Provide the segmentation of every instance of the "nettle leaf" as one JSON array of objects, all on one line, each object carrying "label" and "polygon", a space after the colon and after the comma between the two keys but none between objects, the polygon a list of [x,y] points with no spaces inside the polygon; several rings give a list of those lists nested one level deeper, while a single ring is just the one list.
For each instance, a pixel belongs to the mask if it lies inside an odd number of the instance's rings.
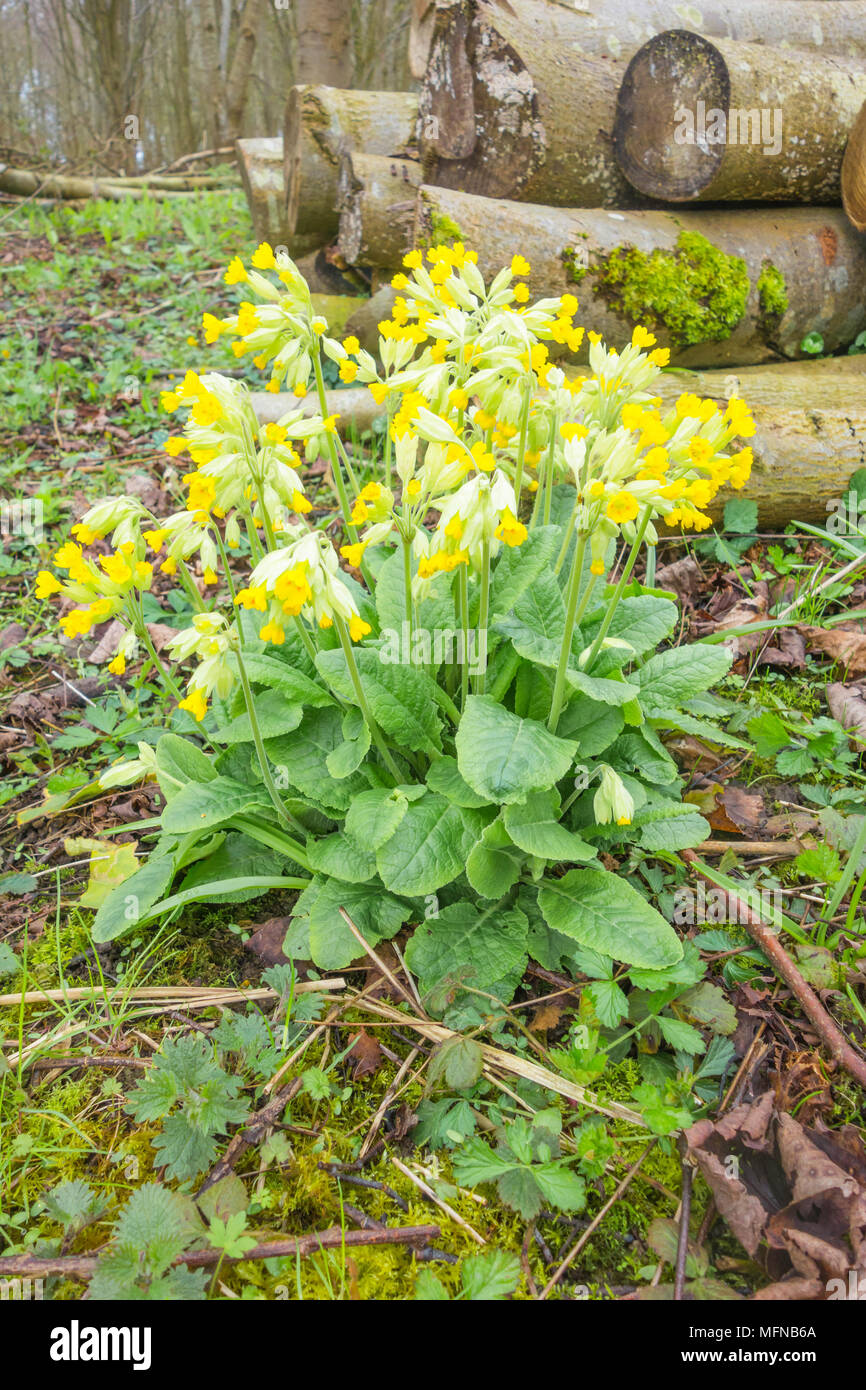
[{"label": "nettle leaf", "polygon": [[368,784],[359,773],[335,780],[330,774],[327,762],[328,755],[343,744],[342,712],[334,706],[307,710],[299,727],[288,736],[266,741],[265,747],[268,758],[276,768],[284,770],[286,779],[304,796],[325,807],[345,811],[357,793],[367,788]]},{"label": "nettle leaf", "polygon": [[168,803],[162,815],[163,830],[170,834],[178,835],[204,830],[222,824],[238,815],[270,807],[270,802],[265,792],[249,787],[230,778],[219,775],[204,783],[188,783]]},{"label": "nettle leaf", "polygon": [[307,854],[310,866],[314,871],[350,883],[365,883],[376,874],[376,858],[372,851],[364,849],[352,838],[341,832],[335,833],[307,845]]},{"label": "nettle leaf", "polygon": [[[346,833],[358,844],[374,852],[396,832],[409,806],[409,799],[406,794],[407,788],[375,788],[361,793],[355,797],[347,813],[345,824]],[[414,789],[423,795],[423,788]]]},{"label": "nettle leaf", "polygon": [[628,1000],[624,992],[614,980],[595,980],[586,990],[599,1021],[605,1028],[615,1028],[628,1014]]},{"label": "nettle leaf", "polygon": [[470,696],[457,732],[456,747],[459,769],[466,782],[479,794],[491,801],[505,804],[521,801],[533,790],[546,790],[567,773],[574,758],[576,743],[551,734],[542,723],[517,717],[487,696]]},{"label": "nettle leaf", "polygon": [[461,1281],[463,1293],[469,1301],[501,1301],[515,1292],[520,1283],[521,1271],[519,1257],[503,1250],[492,1250],[481,1254],[466,1257],[461,1266]]},{"label": "nettle leaf", "polygon": [[584,694],[576,694],[569,701],[561,715],[557,729],[558,736],[577,739],[579,757],[597,757],[614,743],[624,728],[624,718],[620,708],[596,701]]},{"label": "nettle leaf", "polygon": [[498,818],[484,829],[480,840],[472,849],[466,862],[466,875],[472,887],[481,897],[500,899],[519,879],[525,856],[514,844],[501,819]]},{"label": "nettle leaf", "polygon": [[528,918],[516,907],[502,913],[493,905],[479,910],[472,902],[462,901],[441,909],[437,917],[426,920],[417,927],[406,949],[406,961],[410,970],[418,977],[422,991],[427,994],[448,976],[458,976],[460,981],[482,989],[492,985],[515,970],[523,970],[527,959]]},{"label": "nettle leaf", "polygon": [[696,643],[667,650],[652,657],[635,673],[640,685],[641,706],[649,713],[670,709],[717,684],[728,673],[733,656],[724,646]]},{"label": "nettle leaf", "polygon": [[[288,733],[297,728],[303,716],[303,706],[299,703],[290,703],[280,690],[269,689],[255,697],[256,718],[263,738],[268,739]],[[213,734],[215,742],[230,744],[252,743],[254,738],[249,713],[245,710]]]},{"label": "nettle leaf", "polygon": [[528,853],[541,858],[562,862],[588,862],[596,857],[596,851],[578,836],[559,823],[560,798],[555,789],[531,793],[524,803],[507,806],[503,814],[504,825],[515,844]]},{"label": "nettle leaf", "polygon": [[[289,703],[317,707],[334,704],[333,697],[324,687],[285,661],[266,654],[244,653],[244,665],[250,681],[255,685],[262,685],[275,692],[279,692]],[[256,705],[257,712],[260,707],[258,699]]]},{"label": "nettle leaf", "polygon": [[485,823],[479,811],[456,806],[438,794],[429,793],[408,806],[397,833],[387,840],[377,851],[377,867],[382,881],[389,890],[408,896],[423,896],[452,881],[463,871],[468,853],[479,837]]},{"label": "nettle leaf", "polygon": [[489,805],[489,801],[471,788],[461,774],[456,760],[449,756],[443,756],[432,763],[427,774],[427,785],[430,790],[441,794],[456,805],[471,808],[476,808]]},{"label": "nettle leaf", "polygon": [[554,560],[561,542],[560,527],[551,525],[534,528],[520,547],[504,548],[494,570],[491,589],[491,613],[494,618],[509,613],[525,591],[533,585],[540,576],[549,572],[550,562]]},{"label": "nettle leaf", "polygon": [[[355,657],[373,717],[385,732],[401,747],[430,754],[440,751],[441,722],[437,710],[434,683],[424,671],[412,665],[391,663],[382,659],[383,654],[374,648],[362,647],[355,651]],[[356,704],[357,698],[342,649],[318,653],[317,665],[327,681],[340,697]]]},{"label": "nettle leaf", "polygon": [[625,880],[602,869],[573,869],[560,880],[546,880],[539,889],[538,902],[544,917],[552,929],[617,960],[659,970],[681,958],[682,947],[676,934],[660,914]]},{"label": "nettle leaf", "polygon": [[321,969],[342,969],[363,954],[363,949],[341,916],[340,907],[344,909],[368,944],[375,947],[379,942],[393,937],[412,912],[411,905],[384,891],[379,883],[350,884],[334,879],[313,879],[314,893],[310,897],[309,920],[309,942],[313,960]]},{"label": "nettle leaf", "polygon": [[163,735],[156,744],[156,761],[157,779],[162,793],[168,802],[186,784],[192,782],[202,783],[213,779],[218,775],[211,760],[196,743],[177,735],[170,733]]}]

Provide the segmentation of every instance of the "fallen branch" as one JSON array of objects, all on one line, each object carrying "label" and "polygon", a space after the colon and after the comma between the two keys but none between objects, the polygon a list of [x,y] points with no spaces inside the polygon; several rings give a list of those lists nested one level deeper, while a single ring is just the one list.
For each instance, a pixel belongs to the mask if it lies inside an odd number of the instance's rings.
[{"label": "fallen branch", "polygon": [[[736,894],[724,889],[735,920],[744,925],[752,938],[791,991],[833,1058],[866,1089],[866,1060],[856,1052],[826,1010],[815,992],[803,977],[773,931],[765,925],[747,903]],[[690,864],[698,875],[714,887],[718,886],[712,877],[703,872],[701,863],[694,850],[682,850],[682,858]]]},{"label": "fallen branch", "polygon": [[[366,1230],[348,1231],[340,1227],[332,1227],[300,1237],[268,1241],[254,1246],[239,1256],[228,1256],[216,1248],[186,1252],[172,1260],[172,1267],[203,1268],[249,1260],[306,1256],[328,1249],[356,1246],[403,1244],[422,1247],[440,1236],[442,1230],[434,1224],[408,1227],[378,1227]],[[0,1258],[0,1277],[65,1277],[87,1279],[93,1275],[99,1262],[99,1256],[81,1255],[42,1257],[23,1255]]]}]

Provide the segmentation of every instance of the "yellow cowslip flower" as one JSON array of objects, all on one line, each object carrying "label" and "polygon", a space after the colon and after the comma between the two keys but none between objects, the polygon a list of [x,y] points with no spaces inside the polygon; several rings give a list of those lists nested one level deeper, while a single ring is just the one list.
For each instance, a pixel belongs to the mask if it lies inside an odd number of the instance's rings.
[{"label": "yellow cowslip flower", "polygon": [[235,604],[240,606],[247,610],[265,611],[267,606],[267,592],[262,584],[241,589],[236,593]]},{"label": "yellow cowslip flower", "polygon": [[260,325],[255,305],[246,301],[241,303],[237,316],[236,332],[240,335],[246,337]]},{"label": "yellow cowslip flower", "polygon": [[358,364],[347,359],[341,361],[339,368],[339,376],[342,381],[348,384],[354,382],[359,370]]},{"label": "yellow cowslip flower", "polygon": [[312,511],[312,505],[304,495],[297,489],[292,492],[292,508],[298,514],[303,515]]},{"label": "yellow cowslip flower", "polygon": [[510,269],[512,276],[528,276],[531,272],[531,267],[527,260],[520,254],[516,254],[512,259]]},{"label": "yellow cowslip flower", "polygon": [[285,632],[282,626],[273,621],[270,621],[260,628],[259,636],[262,641],[269,642],[275,645],[283,645],[285,638]]},{"label": "yellow cowslip flower", "polygon": [[45,599],[61,591],[62,586],[54,574],[49,571],[40,571],[37,576],[35,595],[40,600]]},{"label": "yellow cowslip flower", "polygon": [[652,347],[657,341],[656,337],[641,325],[637,325],[634,330],[632,336],[632,345],[639,348]]},{"label": "yellow cowslip flower", "polygon": [[590,571],[593,575],[600,576],[604,575],[605,571],[605,567],[603,562],[599,560],[600,561],[593,561],[590,566]]},{"label": "yellow cowslip flower", "polygon": [[265,425],[263,433],[265,438],[269,444],[276,445],[284,443],[288,436],[287,428],[274,422]]},{"label": "yellow cowslip flower", "polygon": [[230,260],[229,265],[223,277],[226,284],[230,285],[247,281],[248,275],[246,270],[240,258],[236,256]]},{"label": "yellow cowslip flower", "polygon": [[211,426],[222,418],[224,413],[222,405],[216,395],[210,392],[202,392],[192,409],[190,418],[194,424],[204,428]]},{"label": "yellow cowslip flower", "polygon": [[639,512],[639,504],[634,495],[627,490],[623,489],[612,495],[607,504],[606,513],[609,518],[617,524],[622,524],[633,520]]},{"label": "yellow cowslip flower", "polygon": [[737,435],[747,438],[753,436],[756,428],[749,408],[740,397],[732,396],[724,413],[724,418]]},{"label": "yellow cowslip flower", "polygon": [[188,448],[188,442],[186,438],[182,436],[171,436],[164,442],[163,447],[166,452],[172,457],[177,457]]},{"label": "yellow cowslip flower", "polygon": [[105,556],[101,556],[99,561],[100,565],[108,577],[113,583],[122,584],[127,583],[132,577],[132,570],[123,555],[113,554]]},{"label": "yellow cowslip flower", "polygon": [[180,396],[174,391],[162,391],[160,394],[160,401],[161,407],[165,412],[170,413],[174,412],[178,407],[180,403]]},{"label": "yellow cowslip flower", "polygon": [[670,361],[670,348],[655,348],[649,355],[649,361],[655,366],[660,368],[668,366]]},{"label": "yellow cowslip flower", "polygon": [[347,353],[351,355],[357,354],[360,349],[360,344],[358,339],[355,335],[350,335],[344,339],[342,345]]},{"label": "yellow cowslip flower", "polygon": [[342,546],[339,553],[348,560],[349,565],[356,568],[360,566],[363,555],[367,547],[366,542],[361,541],[356,543]]},{"label": "yellow cowslip flower", "polygon": [[312,590],[308,581],[306,564],[302,562],[281,573],[276,580],[274,586],[274,597],[281,603],[286,614],[292,616],[299,614],[304,606],[312,597]]},{"label": "yellow cowslip flower", "polygon": [[413,270],[420,268],[423,262],[422,252],[416,248],[404,255],[402,263],[405,268]]},{"label": "yellow cowslip flower", "polygon": [[126,659],[124,653],[120,651],[108,665],[108,669],[111,673],[119,676],[124,674],[126,669]]},{"label": "yellow cowslip flower", "polygon": [[497,539],[502,540],[508,547],[515,547],[520,545],[526,540],[528,533],[527,529],[513,514],[507,506],[502,514],[501,521],[494,533]]},{"label": "yellow cowslip flower", "polygon": [[378,382],[373,382],[368,385],[368,389],[377,405],[381,405],[384,401],[390,389],[386,383]]},{"label": "yellow cowslip flower", "polygon": [[407,276],[401,273],[399,273],[392,278],[391,283],[392,287],[398,290],[403,291],[410,288],[410,282]]},{"label": "yellow cowslip flower", "polygon": [[306,381],[298,380],[293,387],[293,393],[297,399],[303,399],[307,393],[307,385]]},{"label": "yellow cowslip flower", "polygon": [[588,428],[583,424],[572,422],[567,422],[560,426],[560,435],[567,441],[574,439],[584,439],[588,434]]},{"label": "yellow cowslip flower", "polygon": [[215,316],[208,312],[204,312],[202,319],[202,326],[207,344],[213,344],[218,340],[222,332],[225,331],[225,325]]},{"label": "yellow cowslip flower", "polygon": [[627,402],[622,406],[621,413],[621,419],[623,427],[629,430],[633,431],[641,428],[644,416],[644,409],[641,404],[634,402]]},{"label": "yellow cowslip flower", "polygon": [[523,304],[528,302],[530,296],[529,287],[524,282],[520,282],[514,286],[513,291],[514,300],[519,303]]},{"label": "yellow cowslip flower", "polygon": [[698,466],[706,465],[715,452],[714,447],[706,438],[698,435],[690,440],[688,446],[689,459]]},{"label": "yellow cowslip flower", "polygon": [[276,260],[274,252],[271,246],[266,242],[261,242],[251,258],[252,265],[257,269],[261,270],[274,269],[276,266]]},{"label": "yellow cowslip flower", "polygon": [[349,634],[352,641],[357,642],[361,641],[363,637],[371,632],[371,626],[357,615],[350,618],[349,629]]},{"label": "yellow cowslip flower", "polygon": [[179,702],[179,708],[188,711],[199,723],[203,720],[207,711],[207,701],[202,689],[195,689],[189,695]]}]

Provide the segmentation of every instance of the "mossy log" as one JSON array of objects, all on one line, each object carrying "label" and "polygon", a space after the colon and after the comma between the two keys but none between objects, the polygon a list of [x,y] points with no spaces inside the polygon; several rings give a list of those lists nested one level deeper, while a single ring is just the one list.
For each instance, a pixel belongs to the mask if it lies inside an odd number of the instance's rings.
[{"label": "mossy log", "polygon": [[[761,63],[772,78],[775,56],[785,71],[823,69],[829,47],[823,35],[849,35],[863,67],[866,56],[866,5],[851,4],[835,25],[823,11],[842,9],[837,3],[817,9],[803,0],[782,0],[676,8],[647,0],[605,0],[589,15],[549,0],[456,0],[435,10],[429,61],[419,100],[419,138],[426,182],[480,194],[558,206],[619,207],[648,206],[648,198],[626,180],[615,158],[612,144],[618,92],[630,59],[655,28],[669,29],[672,23],[724,34],[730,30],[739,41],[787,37],[817,51],[786,56],[776,48],[760,47]],[[816,129],[824,139],[825,122],[832,119],[804,83],[802,92],[789,88],[784,114],[792,129],[808,122],[808,113],[816,113]],[[748,105],[766,107],[764,98]]]},{"label": "mossy log", "polygon": [[842,159],[849,133],[866,95],[866,67],[815,53],[783,53],[757,45],[710,39],[676,28],[651,40],[631,58],[619,91],[612,143],[620,169],[636,190],[649,197],[669,201],[762,201],[823,203],[839,201]]},{"label": "mossy log", "polygon": [[338,232],[337,189],[340,156],[348,150],[375,155],[405,157],[414,153],[418,108],[417,97],[412,93],[345,90],[308,84],[292,88],[286,108],[284,131],[284,182],[287,225],[293,235],[311,235],[319,246],[333,240]]},{"label": "mossy log", "polygon": [[286,220],[283,163],[283,137],[238,139],[236,143],[237,157],[242,183],[250,210],[256,241],[265,241],[275,247],[284,245],[295,260],[317,249],[321,243],[313,236],[291,234]]},{"label": "mossy log", "polygon": [[[710,511],[717,519],[731,495],[747,496],[757,502],[760,525],[766,530],[781,530],[792,520],[825,521],[835,502],[844,496],[850,476],[866,461],[866,354],[842,358],[748,367],[737,371],[665,371],[655,388],[667,407],[683,392],[692,390],[724,404],[732,394],[739,394],[752,406],[757,434],[750,441],[755,459],[752,477],[742,495],[723,491]],[[328,392],[328,412],[340,414],[340,429],[368,429],[381,411],[365,388]],[[298,404],[294,396],[255,393],[253,403],[261,422],[275,420]]]},{"label": "mossy log", "polygon": [[866,238],[852,229],[841,210],[791,207],[768,210],[613,211],[553,208],[489,199],[427,186],[419,190],[414,241],[419,247],[459,239],[478,251],[480,268],[489,280],[519,250],[531,261],[530,291],[533,298],[572,292],[580,301],[579,321],[615,344],[627,340],[638,321],[651,328],[679,364],[696,367],[754,363],[801,356],[800,344],[808,332],[820,332],[828,353],[849,346],[866,325]]},{"label": "mossy log", "polygon": [[398,264],[404,249],[414,230],[416,193],[421,181],[421,167],[419,161],[351,152],[341,156],[338,177],[337,207],[339,212],[338,250],[350,265],[373,265],[386,269]]},{"label": "mossy log", "polygon": [[[597,0],[583,10],[560,3],[547,5],[547,20],[573,51],[604,56],[621,57],[623,44],[641,44],[674,25],[715,38],[727,38],[779,48],[811,49],[830,54],[857,57],[866,53],[866,9],[861,0],[837,0],[821,5],[820,11],[803,0],[769,0],[769,4],[748,0],[712,0],[708,4],[671,6],[670,0]],[[434,37],[437,9],[446,8],[442,0],[413,0],[409,39],[409,60],[413,77],[424,78]]]}]

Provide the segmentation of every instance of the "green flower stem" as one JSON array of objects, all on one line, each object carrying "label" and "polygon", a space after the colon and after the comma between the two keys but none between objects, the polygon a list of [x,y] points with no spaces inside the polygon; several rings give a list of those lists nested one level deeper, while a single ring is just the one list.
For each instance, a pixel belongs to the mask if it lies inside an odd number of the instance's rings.
[{"label": "green flower stem", "polygon": [[646,551],[646,569],[644,581],[646,587],[651,588],[655,586],[657,549],[655,545],[647,544]]},{"label": "green flower stem", "polygon": [[413,625],[412,572],[411,559],[411,542],[405,535],[401,535],[403,556],[404,592],[405,602],[405,617],[408,624],[409,644],[411,649]]},{"label": "green flower stem", "polygon": [[468,691],[469,667],[469,614],[468,591],[468,567],[465,563],[458,566],[460,618],[463,642],[463,659],[461,667],[461,712],[465,707]]},{"label": "green flower stem", "polygon": [[334,620],[358,703],[371,735],[386,765],[398,783],[402,780],[402,776],[385,742],[384,737],[372,714],[363,686],[349,635],[344,620],[335,613]]},{"label": "green flower stem", "polygon": [[558,557],[554,569],[555,574],[559,574],[566,557],[573,530],[581,503],[579,497],[575,504],[567,525],[565,529],[565,533]]},{"label": "green flower stem", "polygon": [[236,655],[245,703],[250,722],[257,756],[265,786],[280,822],[286,827],[305,834],[303,828],[287,810],[284,806],[274,782],[258,722],[251,688],[241,652],[238,650]]},{"label": "green flower stem", "polygon": [[[334,436],[330,431],[325,431],[327,439],[333,475],[345,527],[351,543],[357,542],[357,531],[351,520],[351,511],[341,464]],[[313,363],[320,409],[323,420],[328,419],[327,403],[319,349],[313,356]]]},{"label": "green flower stem", "polygon": [[547,498],[547,494],[552,488],[553,466],[559,417],[558,412],[554,411],[551,424],[551,434],[547,452],[542,467],[539,472],[538,484],[532,516],[530,523],[530,529],[534,528],[543,513],[545,525],[549,521],[550,513],[550,504]]},{"label": "green flower stem", "polygon": [[568,588],[565,625],[561,650],[555,680],[548,725],[550,732],[555,733],[561,713],[565,695],[566,677],[571,651],[572,636],[575,628],[578,598],[588,536],[587,532],[580,532],[577,537]]},{"label": "green flower stem", "polygon": [[528,437],[528,427],[532,396],[532,377],[531,372],[526,378],[523,404],[521,412],[518,452],[515,468],[514,486],[516,503],[516,515],[519,515],[520,495],[522,487],[525,456]]},{"label": "green flower stem", "polygon": [[182,585],[187,594],[194,609],[200,613],[206,612],[207,608],[199,591],[193,580],[188,567],[183,559],[178,559],[178,565]]},{"label": "green flower stem", "polygon": [[[218,526],[214,526],[214,532],[222,563],[224,575],[231,599],[232,604],[234,608],[236,597],[236,590],[230,568],[228,555],[223,537]],[[238,630],[240,635],[240,626],[238,623]]]},{"label": "green flower stem", "polygon": [[183,697],[179,687],[173,678],[168,672],[156,651],[145,623],[139,596],[132,590],[128,596],[128,610],[132,626],[139,640],[143,643],[156,670],[163,683],[178,703]]},{"label": "green flower stem", "polygon": [[631,550],[585,665],[586,672],[590,672],[609,629],[625,588],[631,575],[650,520],[651,509],[648,505],[643,512]]},{"label": "green flower stem", "polygon": [[251,559],[255,565],[264,557],[264,551],[260,542],[250,506],[248,502],[243,509],[244,520],[251,551]]},{"label": "green flower stem", "polygon": [[558,413],[554,417],[554,427],[551,437],[546,471],[543,519],[544,524],[548,525],[550,521],[552,497],[555,473],[555,454],[558,423]]},{"label": "green flower stem", "polygon": [[315,668],[317,649],[311,637],[299,615],[295,615],[294,618],[295,625],[307,653]]},{"label": "green flower stem", "polygon": [[257,841],[287,856],[308,870],[309,866],[306,847],[280,830],[259,821],[254,816],[236,816],[232,822],[241,830]]},{"label": "green flower stem", "polygon": [[392,467],[392,453],[391,422],[392,418],[390,400],[387,409],[387,417],[384,446],[384,462],[385,484],[386,488],[391,489]]},{"label": "green flower stem", "polygon": [[[489,539],[485,538],[483,542],[482,557],[481,590],[478,626],[477,630],[478,640],[476,647],[476,657],[480,651],[482,634],[484,634],[485,666],[486,664],[486,638],[489,616],[490,572],[490,548]],[[484,694],[486,682],[486,670],[480,670],[475,678],[475,694]],[[465,653],[467,663],[469,654],[468,649]]]}]

